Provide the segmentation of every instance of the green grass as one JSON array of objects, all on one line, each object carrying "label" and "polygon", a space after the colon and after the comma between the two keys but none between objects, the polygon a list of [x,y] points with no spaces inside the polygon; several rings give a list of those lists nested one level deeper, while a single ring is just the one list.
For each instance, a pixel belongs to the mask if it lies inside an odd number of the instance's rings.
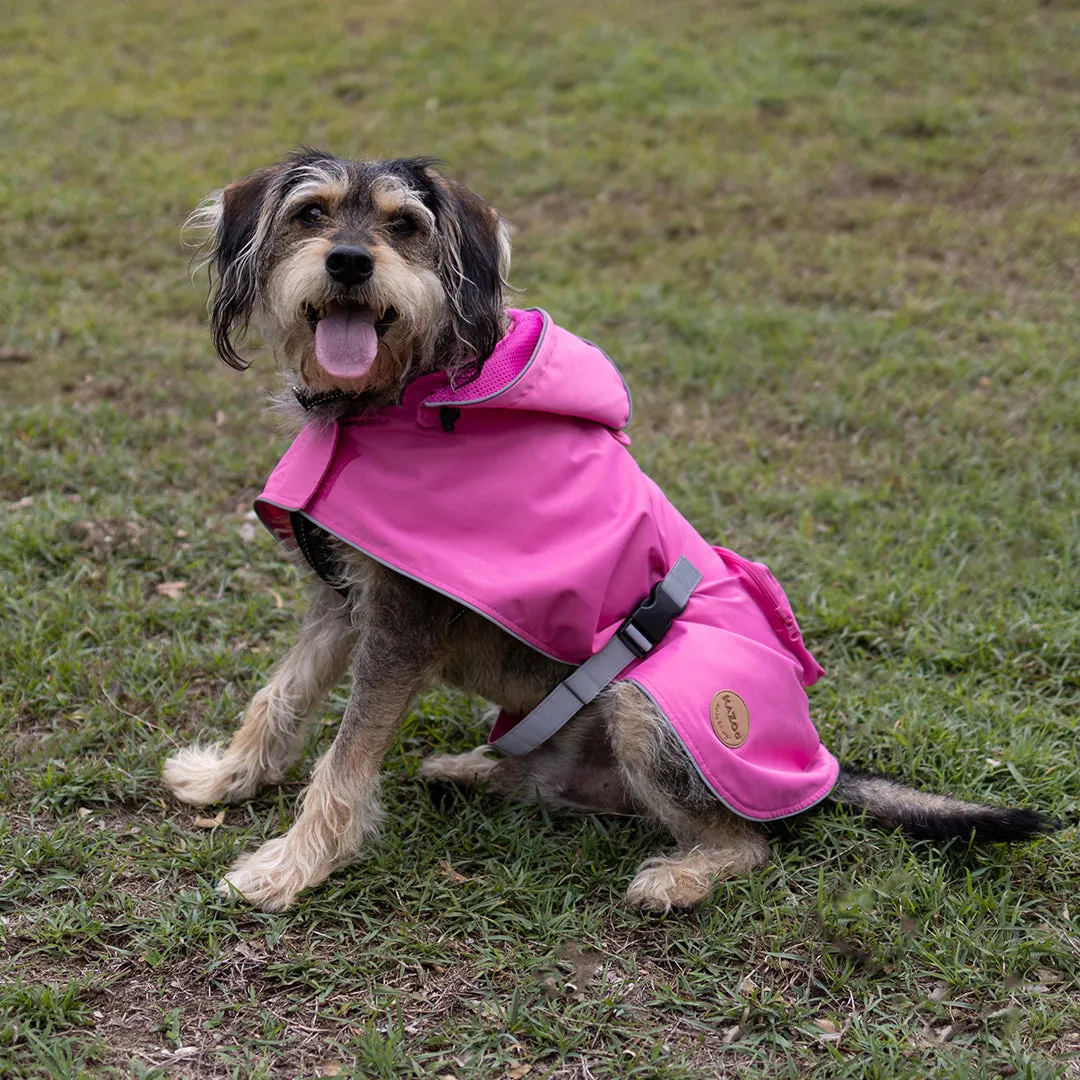
[{"label": "green grass", "polygon": [[[0,727],[0,1075],[20,1077],[311,1077],[445,1077],[1048,1077],[1080,1070],[1080,904],[1077,867],[1080,693],[1080,27],[1074,2],[793,1],[637,3],[273,0],[40,2],[6,12],[0,32]],[[157,783],[163,756],[204,732],[226,734],[294,631],[302,584],[244,514],[284,444],[261,414],[269,358],[241,377],[214,362],[177,227],[201,195],[305,141],[356,157],[435,153],[516,223],[514,279],[532,302],[618,358],[635,393],[634,452],[706,536],[768,562],[788,588],[811,646],[830,673],[811,693],[822,736],[842,759],[973,798],[1043,807],[1070,823],[1063,833],[1017,849],[945,850],[884,834],[833,809],[781,826],[767,872],[725,885],[697,916],[644,919],[617,906],[635,866],[663,837],[634,821],[564,819],[459,794],[435,800],[413,777],[422,753],[469,746],[483,733],[477,704],[436,694],[422,701],[385,766],[389,823],[382,843],[282,917],[218,902],[210,887],[232,856],[287,825],[312,756],[328,741],[345,699],[331,700],[327,728],[291,780],[204,830]],[[163,580],[188,584],[175,601],[155,591]]]}]

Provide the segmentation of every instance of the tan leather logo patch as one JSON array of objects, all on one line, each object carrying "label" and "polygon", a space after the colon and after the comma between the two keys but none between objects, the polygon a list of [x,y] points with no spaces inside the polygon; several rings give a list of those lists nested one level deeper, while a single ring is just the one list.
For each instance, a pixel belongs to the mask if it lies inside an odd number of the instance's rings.
[{"label": "tan leather logo patch", "polygon": [[749,734],[750,718],[749,710],[743,699],[735,692],[728,690],[721,690],[714,695],[711,705],[711,721],[714,732],[721,742],[730,748],[737,748],[745,742]]}]

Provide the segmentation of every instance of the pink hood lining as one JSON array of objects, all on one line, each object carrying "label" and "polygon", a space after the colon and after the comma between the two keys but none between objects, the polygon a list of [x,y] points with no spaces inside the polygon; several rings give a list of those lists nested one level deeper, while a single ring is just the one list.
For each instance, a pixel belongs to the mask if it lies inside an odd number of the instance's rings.
[{"label": "pink hood lining", "polygon": [[[459,388],[447,384],[425,398],[420,409],[436,410],[448,406],[464,409],[478,407],[522,410],[572,416],[598,423],[620,433],[632,418],[632,402],[628,388],[616,365],[601,348],[560,328],[543,309],[507,309],[511,327],[484,364],[480,377]],[[430,424],[434,419],[421,417],[419,422]]]}]

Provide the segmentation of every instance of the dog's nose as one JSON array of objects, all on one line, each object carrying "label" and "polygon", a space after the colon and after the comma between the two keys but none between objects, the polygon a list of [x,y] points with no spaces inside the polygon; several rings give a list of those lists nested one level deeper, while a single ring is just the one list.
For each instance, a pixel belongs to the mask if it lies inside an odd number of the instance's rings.
[{"label": "dog's nose", "polygon": [[339,244],[332,248],[326,258],[325,266],[328,273],[334,280],[347,287],[361,284],[372,276],[374,261],[369,251],[363,246]]}]

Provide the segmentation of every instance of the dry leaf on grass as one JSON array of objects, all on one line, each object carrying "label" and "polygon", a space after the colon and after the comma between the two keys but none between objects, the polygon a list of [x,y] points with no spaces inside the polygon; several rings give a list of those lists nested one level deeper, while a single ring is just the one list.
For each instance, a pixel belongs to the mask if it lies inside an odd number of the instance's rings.
[{"label": "dry leaf on grass", "polygon": [[508,1069],[506,1076],[509,1080],[519,1080],[533,1070],[531,1064],[524,1063],[515,1065]]},{"label": "dry leaf on grass", "polygon": [[1035,968],[1034,975],[1039,983],[1049,985],[1063,981],[1065,976],[1059,972],[1046,968]]},{"label": "dry leaf on grass", "polygon": [[339,1076],[342,1072],[342,1066],[340,1062],[331,1060],[327,1060],[318,1063],[316,1067],[318,1077],[334,1077]]},{"label": "dry leaf on grass", "polygon": [[195,826],[206,829],[212,829],[223,824],[225,816],[225,811],[221,811],[212,818],[209,818],[198,815],[195,816],[194,821]]},{"label": "dry leaf on grass", "polygon": [[462,883],[470,881],[470,878],[456,871],[452,866],[448,860],[442,860],[439,864],[440,868],[449,879],[457,883]]},{"label": "dry leaf on grass", "polygon": [[188,583],[181,581],[170,581],[160,583],[155,586],[156,593],[171,599],[178,599],[183,591],[188,588]]},{"label": "dry leaf on grass", "polygon": [[168,1050],[162,1051],[162,1056],[167,1059],[177,1062],[197,1057],[200,1052],[199,1047],[194,1045],[182,1046],[174,1050]]},{"label": "dry leaf on grass", "polygon": [[839,1027],[833,1022],[826,1018],[822,1017],[813,1019],[812,1023],[823,1033],[822,1037],[827,1040],[838,1040],[841,1035]]}]

